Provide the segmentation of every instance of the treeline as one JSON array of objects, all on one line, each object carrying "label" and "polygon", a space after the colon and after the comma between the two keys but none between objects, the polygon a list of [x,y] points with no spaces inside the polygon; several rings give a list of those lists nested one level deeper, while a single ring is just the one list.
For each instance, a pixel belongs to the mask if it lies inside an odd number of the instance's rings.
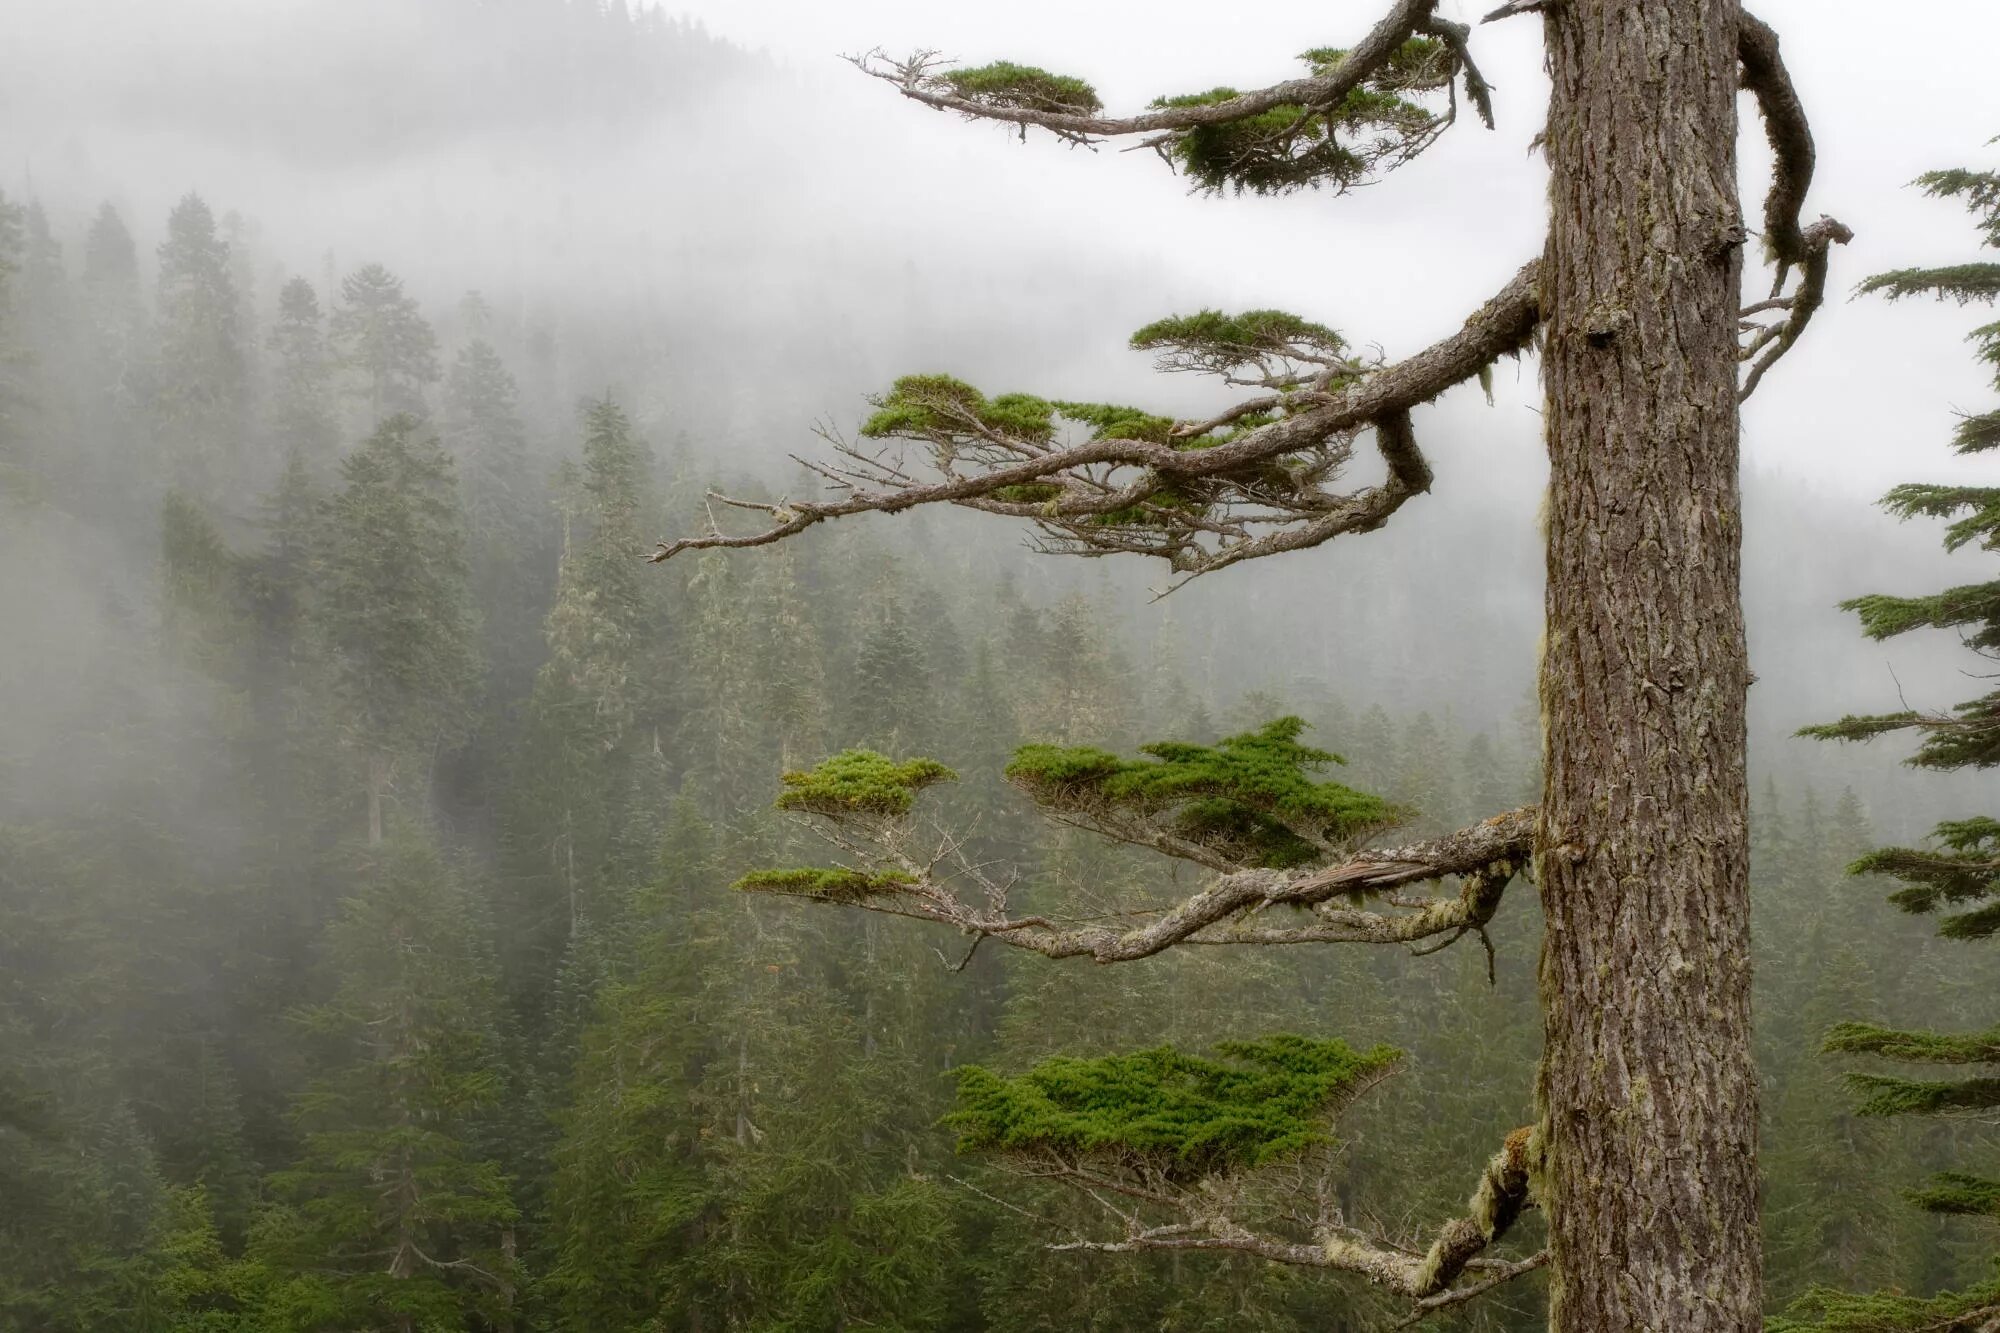
[{"label": "treeline", "polygon": [[[1030,593],[949,525],[922,518],[653,570],[638,560],[658,533],[686,528],[711,483],[746,489],[729,449],[601,392],[574,404],[537,334],[471,295],[440,319],[379,264],[322,282],[248,272],[232,223],[191,194],[165,220],[148,283],[132,226],[108,205],[65,245],[35,205],[0,204],[0,485],[5,487],[0,769],[0,1330],[34,1330],[1295,1329],[1377,1328],[1400,1312],[1357,1285],[1237,1259],[1049,1253],[1099,1222],[1075,1200],[955,1159],[942,1129],[956,1067],[1297,1031],[1402,1046],[1412,1065],[1350,1116],[1340,1187],[1375,1227],[1407,1236],[1460,1203],[1491,1141],[1531,1116],[1535,913],[1512,911],[1494,933],[1494,973],[1474,940],[1419,963],[1360,948],[1210,953],[1115,970],[966,954],[963,939],[729,893],[743,868],[785,862],[795,835],[769,808],[778,774],[850,745],[935,757],[959,771],[949,813],[989,857],[1030,867],[1022,904],[1170,899],[1159,864],[1035,822],[997,775],[1018,744],[1209,740],[1294,713],[1350,760],[1344,779],[1412,807],[1417,828],[1445,830],[1531,798],[1537,719],[1410,714],[1321,682],[1273,694],[1209,688],[1201,625],[1137,636],[1099,595]],[[1951,1129],[1857,1121],[1813,1034],[1856,1014],[1972,1025],[1983,994],[1970,962],[1889,915],[1843,867],[1875,841],[1859,799],[1774,777],[1758,812],[1756,885],[1773,1301],[1816,1283],[1921,1288],[1964,1280],[1984,1259],[1969,1233],[1897,1204],[1905,1184],[1973,1152]],[[1465,1328],[1532,1329],[1540,1320],[1523,1293],[1452,1315]]]}]

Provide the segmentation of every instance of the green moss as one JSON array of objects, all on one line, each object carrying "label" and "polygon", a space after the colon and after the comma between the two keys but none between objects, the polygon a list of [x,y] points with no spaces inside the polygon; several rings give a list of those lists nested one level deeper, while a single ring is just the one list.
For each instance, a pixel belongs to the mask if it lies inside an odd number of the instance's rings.
[{"label": "green moss", "polygon": [[1400,813],[1380,797],[1310,776],[1341,760],[1339,756],[1298,743],[1305,723],[1289,716],[1211,747],[1168,741],[1142,747],[1145,760],[1127,760],[1091,747],[1022,746],[1006,770],[1006,777],[1047,807],[1084,813],[1100,808],[1159,818],[1174,831],[1235,858],[1274,868],[1306,863],[1320,854],[1303,832],[1328,841],[1344,841],[1395,823]]},{"label": "green moss", "polygon": [[949,71],[939,75],[937,79],[961,97],[995,107],[1087,115],[1098,113],[1103,106],[1092,85],[1078,78],[1060,75],[1035,67],[1003,61],[970,68]]},{"label": "green moss", "polygon": [[1110,1166],[1142,1168],[1180,1183],[1268,1163],[1331,1141],[1329,1121],[1339,1106],[1371,1078],[1397,1063],[1401,1053],[1383,1045],[1359,1053],[1344,1042],[1285,1034],[1216,1047],[1217,1059],[1205,1059],[1164,1047],[1125,1055],[1045,1061],[1019,1077],[1003,1078],[975,1065],[958,1069],[959,1105],[944,1121],[959,1131],[959,1151],[1091,1159]]},{"label": "green moss", "polygon": [[840,903],[853,903],[899,891],[915,882],[910,875],[894,871],[871,874],[840,867],[759,870],[742,876],[732,886],[736,891],[772,893]]},{"label": "green moss", "polygon": [[836,817],[860,814],[890,816],[907,814],[918,792],[938,782],[956,780],[955,772],[927,757],[898,762],[871,750],[848,750],[830,757],[810,770],[785,772],[781,779],[786,789],[776,800],[777,808]]},{"label": "green moss", "polygon": [[1048,483],[1028,483],[999,487],[992,493],[994,499],[1017,504],[1040,504],[1055,499],[1062,494],[1062,486]]}]

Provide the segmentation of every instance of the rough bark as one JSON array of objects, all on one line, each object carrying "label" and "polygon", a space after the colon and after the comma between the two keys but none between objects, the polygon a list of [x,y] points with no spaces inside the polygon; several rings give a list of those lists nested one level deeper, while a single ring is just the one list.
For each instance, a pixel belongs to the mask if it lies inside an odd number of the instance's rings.
[{"label": "rough bark", "polygon": [[1759,1326],[1761,1265],[1755,1159],[1756,1093],[1750,1047],[1744,700],[1748,678],[1740,600],[1735,329],[1744,234],[1735,187],[1738,0],[1571,0],[1545,11],[1553,92],[1547,137],[1552,226],[1544,273],[1547,441],[1552,468],[1547,537],[1547,635],[1541,682],[1546,767],[1536,865],[1547,918],[1540,975],[1545,1017],[1539,1198],[1548,1213],[1553,1257],[1552,1330],[1748,1331]]}]

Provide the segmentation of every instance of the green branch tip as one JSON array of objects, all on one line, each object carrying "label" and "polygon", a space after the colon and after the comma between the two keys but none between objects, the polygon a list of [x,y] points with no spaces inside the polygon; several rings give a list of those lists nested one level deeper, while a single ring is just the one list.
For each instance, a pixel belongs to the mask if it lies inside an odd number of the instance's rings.
[{"label": "green branch tip", "polygon": [[1211,1060],[1166,1047],[1089,1059],[1055,1058],[1010,1079],[973,1065],[958,1069],[958,1106],[943,1122],[959,1132],[959,1151],[1091,1159],[1110,1166],[1141,1168],[1182,1185],[1228,1171],[1259,1166],[1331,1142],[1331,1120],[1340,1107],[1400,1061],[1403,1053],[1382,1045],[1358,1052],[1343,1041],[1280,1034],[1257,1040],[1221,1044]]},{"label": "green branch tip", "polygon": [[937,80],[963,99],[999,108],[1087,115],[1093,115],[1102,110],[1102,103],[1093,86],[1081,79],[1007,61],[1000,61],[981,66],[942,72]]},{"label": "green branch tip", "polygon": [[956,781],[956,772],[933,760],[921,757],[898,762],[874,751],[851,749],[832,756],[809,770],[785,772],[780,778],[786,789],[776,800],[776,808],[837,818],[856,815],[901,816],[910,811],[917,793],[939,782]]},{"label": "green branch tip", "polygon": [[911,875],[895,871],[868,873],[839,867],[825,868],[770,869],[751,872],[736,880],[731,888],[741,892],[768,893],[838,903],[856,903],[900,892],[916,882]]},{"label": "green branch tip", "polygon": [[1285,717],[1212,746],[1163,741],[1140,748],[1146,759],[1129,760],[1097,748],[1038,744],[1021,747],[1005,771],[1007,779],[1049,809],[1088,816],[1093,813],[1162,817],[1175,834],[1212,848],[1234,859],[1275,869],[1304,864],[1321,855],[1318,843],[1346,841],[1394,825],[1403,812],[1378,796],[1311,776],[1342,758],[1298,741],[1306,725],[1299,717]]}]

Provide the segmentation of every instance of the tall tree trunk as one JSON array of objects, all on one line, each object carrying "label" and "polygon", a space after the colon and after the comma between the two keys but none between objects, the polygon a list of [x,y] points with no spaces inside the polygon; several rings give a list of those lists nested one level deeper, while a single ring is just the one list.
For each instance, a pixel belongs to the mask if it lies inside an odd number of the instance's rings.
[{"label": "tall tree trunk", "polygon": [[1554,1253],[1551,1328],[1563,1333],[1752,1331],[1761,1321],[1755,1087],[1750,1034],[1744,701],[1748,677],[1741,611],[1735,337],[1743,235],[1735,183],[1738,0],[1569,0],[1549,10],[1551,230],[1545,275],[1547,438],[1552,470],[1547,533],[1547,637],[1541,682],[1546,764],[1537,862],[1547,921],[1541,968],[1546,1046],[1540,1079],[1542,1182]]}]

